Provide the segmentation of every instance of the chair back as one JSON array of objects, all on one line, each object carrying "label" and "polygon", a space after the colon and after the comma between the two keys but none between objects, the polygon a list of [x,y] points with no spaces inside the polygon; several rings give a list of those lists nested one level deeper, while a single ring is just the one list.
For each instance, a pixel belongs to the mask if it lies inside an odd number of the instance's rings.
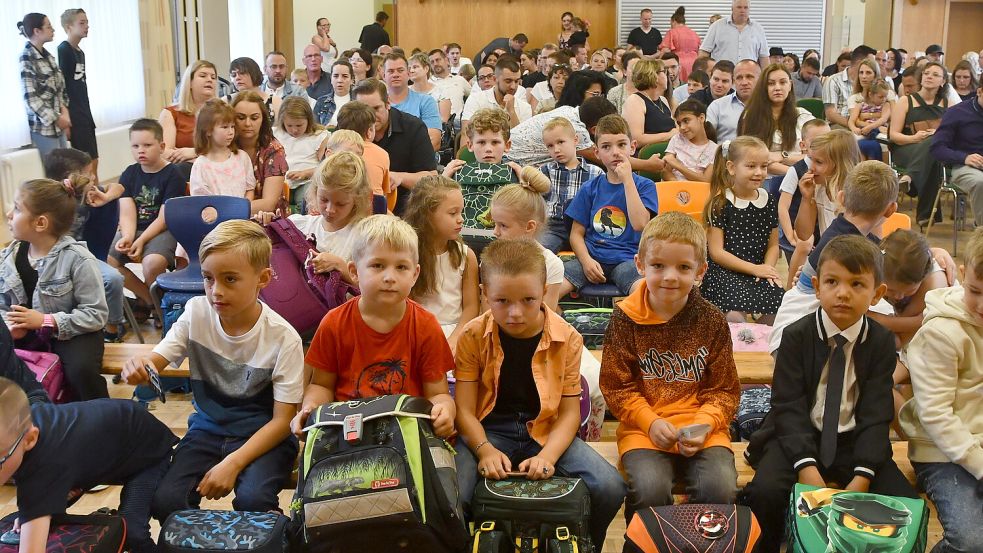
[{"label": "chair back", "polygon": [[885,238],[895,231],[898,230],[911,230],[911,221],[910,216],[904,213],[896,212],[885,220],[882,226],[882,237]]},{"label": "chair back", "polygon": [[709,183],[694,181],[665,181],[656,183],[659,213],[674,211],[685,213],[698,221],[702,222],[702,213],[710,194],[710,187]]},{"label": "chair back", "polygon": [[[668,142],[661,142],[659,143],[649,144],[641,149],[638,153],[639,159],[647,160],[656,154],[663,156],[668,146]],[[661,180],[662,176],[661,174],[653,173],[646,171],[638,171],[639,175],[643,176],[657,182]]]},{"label": "chair back", "polygon": [[816,119],[826,120],[824,104],[822,100],[818,98],[802,98],[797,101],[797,106],[805,109],[811,113]]},{"label": "chair back", "polygon": [[[189,267],[199,265],[198,251],[203,238],[219,224],[227,220],[248,219],[250,215],[250,202],[245,198],[230,196],[186,196],[168,199],[165,203],[165,221],[168,229],[177,241],[185,250],[189,259]],[[207,222],[203,219],[203,211],[209,207],[215,210],[215,220]]]}]

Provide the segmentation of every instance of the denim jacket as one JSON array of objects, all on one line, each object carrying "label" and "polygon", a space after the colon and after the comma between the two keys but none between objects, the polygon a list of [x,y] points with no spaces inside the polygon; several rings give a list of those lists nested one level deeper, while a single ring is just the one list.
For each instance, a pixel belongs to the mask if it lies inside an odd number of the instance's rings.
[{"label": "denim jacket", "polygon": [[[316,118],[321,125],[328,126],[337,109],[333,93],[324,95],[317,99],[316,103],[313,109]],[[350,93],[350,100],[354,100],[354,95]]]},{"label": "denim jacket", "polygon": [[[33,297],[33,308],[41,313],[53,315],[57,326],[56,340],[68,340],[76,336],[101,330],[108,321],[108,309],[100,271],[94,257],[83,244],[67,235],[59,239],[48,254],[37,262],[38,281]],[[0,253],[0,312],[7,313],[13,305],[26,304],[26,293],[15,264],[16,254],[22,242],[16,240]]]}]

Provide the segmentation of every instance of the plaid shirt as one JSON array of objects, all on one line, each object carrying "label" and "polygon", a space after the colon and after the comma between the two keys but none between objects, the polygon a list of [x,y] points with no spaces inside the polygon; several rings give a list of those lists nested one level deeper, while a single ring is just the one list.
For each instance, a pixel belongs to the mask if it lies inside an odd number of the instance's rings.
[{"label": "plaid shirt", "polygon": [[21,78],[31,131],[48,137],[60,137],[63,131],[55,125],[63,109],[68,107],[68,99],[65,80],[54,56],[44,49],[39,52],[29,41],[20,57]]},{"label": "plaid shirt", "polygon": [[554,160],[540,167],[541,172],[550,179],[551,184],[550,191],[544,195],[547,204],[548,218],[555,220],[562,220],[567,206],[576,195],[582,185],[588,181],[604,173],[602,169],[594,165],[585,162],[583,158],[578,156],[579,165],[571,171]]}]

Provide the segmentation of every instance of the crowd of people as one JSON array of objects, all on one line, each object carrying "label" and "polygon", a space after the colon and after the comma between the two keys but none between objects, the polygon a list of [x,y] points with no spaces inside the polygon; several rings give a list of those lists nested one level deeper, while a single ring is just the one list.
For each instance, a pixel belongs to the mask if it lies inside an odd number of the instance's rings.
[{"label": "crowd of people", "polygon": [[[32,12],[17,26],[26,40],[20,70],[33,141],[46,173],[19,185],[8,219],[14,240],[0,255],[0,376],[0,431],[0,482],[16,478],[21,552],[37,552],[71,489],[120,482],[129,549],[154,552],[148,521],[235,492],[235,510],[276,511],[308,415],[321,404],[402,392],[431,400],[434,432],[455,441],[459,486],[466,513],[478,477],[500,479],[517,470],[536,480],[559,474],[583,478],[592,498],[590,537],[601,545],[616,514],[672,503],[672,483],[682,478],[693,503],[747,503],[763,528],[759,551],[779,551],[790,492],[795,483],[918,498],[891,458],[890,425],[907,438],[918,485],[934,503],[945,533],[935,552],[983,550],[979,527],[983,486],[983,231],[977,229],[963,255],[958,281],[953,259],[913,230],[882,232],[902,190],[917,197],[916,223],[929,225],[944,171],[968,194],[977,226],[983,226],[983,92],[978,55],[970,52],[950,73],[938,44],[917,52],[856,46],[822,71],[820,51],[791,54],[771,45],[746,0],[733,0],[731,13],[715,20],[702,38],[686,25],[686,8],[676,9],[663,36],[646,8],[624,45],[591,45],[590,23],[566,12],[555,42],[532,48],[525,33],[493,39],[469,60],[456,42],[428,49],[392,46],[385,11],[362,29],[358,45],[338,45],[323,17],[294,71],[281,51],[231,61],[227,74],[204,59],[185,68],[173,103],[128,130],[134,163],[109,184],[97,178],[98,148],[85,83],[86,12],[68,9],[59,20],[68,36],[54,56],[44,47],[55,35],[49,17]],[[151,354],[127,360],[121,376],[129,384],[146,384],[155,370],[190,357],[194,411],[181,441],[136,402],[111,400],[101,371],[104,343],[124,340],[123,301],[145,318],[157,307],[149,288],[160,274],[187,261],[167,226],[164,203],[184,194],[248,198],[254,221],[225,221],[205,237],[199,253],[206,294],[191,301]],[[309,344],[257,295],[271,282],[270,242],[261,226],[283,216],[316,240],[315,271],[335,272],[362,292],[325,316]],[[618,422],[618,450],[625,477],[578,437],[583,339],[559,314],[559,299],[603,283],[620,295],[605,337],[599,377],[590,380]],[[739,494],[729,430],[741,393],[728,323],[767,323],[776,360],[770,413],[747,449],[757,474]],[[459,145],[478,163],[502,169],[511,177],[493,193],[486,216],[497,238],[478,255],[464,242],[467,161],[456,159]],[[51,406],[13,349],[49,349],[60,356],[74,404]],[[659,210],[656,180],[707,182],[710,195],[699,218]],[[361,378],[379,366],[394,367],[399,379]],[[787,281],[775,267],[783,255],[789,264]],[[109,446],[90,447],[109,431]]]}]

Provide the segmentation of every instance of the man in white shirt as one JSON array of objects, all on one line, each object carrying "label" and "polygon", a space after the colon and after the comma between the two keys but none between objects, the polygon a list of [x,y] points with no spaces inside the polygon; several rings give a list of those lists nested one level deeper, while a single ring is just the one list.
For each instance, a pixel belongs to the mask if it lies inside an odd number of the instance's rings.
[{"label": "man in white shirt", "polygon": [[707,110],[707,121],[715,127],[718,143],[736,138],[738,122],[745,108],[746,103],[750,98],[757,80],[761,72],[760,66],[753,60],[748,59],[742,61],[735,66],[735,91],[712,102]]},{"label": "man in white shirt", "polygon": [[501,59],[496,65],[495,70],[496,85],[490,89],[471,94],[464,106],[462,114],[462,136],[467,136],[466,125],[471,116],[479,109],[496,107],[504,110],[509,114],[512,128],[531,117],[532,111],[530,106],[523,97],[518,94],[519,83],[521,75],[518,63],[512,58]]},{"label": "man in white shirt", "polygon": [[768,64],[770,52],[765,31],[763,27],[749,18],[750,0],[732,0],[732,11],[729,17],[719,19],[710,26],[699,50],[700,55],[711,57],[716,60],[728,60],[735,61],[745,59],[756,59],[763,68]]},{"label": "man in white shirt", "polygon": [[851,65],[842,71],[833,75],[827,79],[823,86],[822,96],[826,119],[835,128],[848,128],[849,111],[848,100],[853,94],[854,85],[856,81],[860,63],[868,57],[865,47],[861,46],[854,49],[851,55]]},{"label": "man in white shirt", "polygon": [[446,52],[449,62],[449,70],[451,74],[457,75],[462,67],[466,65],[473,65],[473,62],[469,58],[461,56],[461,46],[456,43],[448,43]]},{"label": "man in white shirt", "polygon": [[460,122],[460,117],[466,97],[471,94],[471,85],[462,77],[450,73],[448,57],[444,51],[438,48],[430,51],[428,55],[432,70],[431,80],[444,94],[451,102],[451,112],[458,116],[456,121]]}]

